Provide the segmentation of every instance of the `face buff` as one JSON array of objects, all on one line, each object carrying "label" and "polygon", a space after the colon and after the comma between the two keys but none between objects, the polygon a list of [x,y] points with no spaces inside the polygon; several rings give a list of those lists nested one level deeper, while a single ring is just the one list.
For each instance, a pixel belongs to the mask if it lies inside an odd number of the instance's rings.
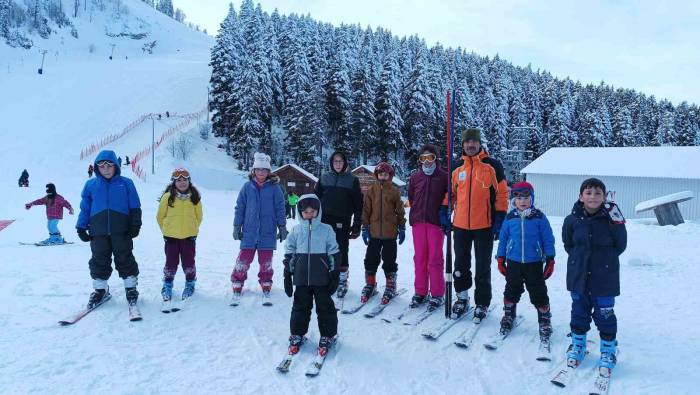
[{"label": "face buff", "polygon": [[436,162],[433,162],[428,165],[429,164],[423,164],[422,167],[423,172],[427,175],[432,175],[436,168]]}]

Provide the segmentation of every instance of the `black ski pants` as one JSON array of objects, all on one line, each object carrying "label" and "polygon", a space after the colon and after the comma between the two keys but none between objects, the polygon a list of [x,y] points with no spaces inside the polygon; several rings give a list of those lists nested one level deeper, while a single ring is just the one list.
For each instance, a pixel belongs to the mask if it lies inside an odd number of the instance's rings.
[{"label": "black ski pants", "polygon": [[330,294],[328,287],[308,286],[297,286],[295,289],[292,309],[290,321],[290,331],[292,335],[297,335],[304,336],[308,331],[312,309],[315,299],[319,331],[321,336],[334,337],[337,333],[337,328],[338,322],[336,309]]},{"label": "black ski pants", "polygon": [[385,273],[390,273],[397,272],[398,268],[396,260],[397,260],[397,239],[381,239],[371,238],[367,247],[364,263],[366,273],[367,272],[376,273],[380,263],[380,258],[382,262],[382,268]]},{"label": "black ski pants", "polygon": [[322,222],[330,225],[333,229],[336,236],[336,240],[340,250],[341,262],[337,266],[341,271],[347,271],[349,264],[348,254],[349,248],[349,240],[351,221],[351,217],[339,217],[326,215],[322,215]]},{"label": "black ski pants", "polygon": [[92,279],[108,280],[112,272],[111,261],[114,256],[115,267],[121,278],[125,278],[131,276],[138,276],[139,272],[138,266],[132,252],[133,248],[133,239],[126,233],[101,236],[93,236],[90,245],[92,253],[92,257],[89,262],[90,273]]},{"label": "black ski pants", "polygon": [[[493,247],[493,236],[491,228],[480,229],[476,230],[466,230],[458,228],[454,228],[454,248],[455,254],[454,285],[456,292],[461,292],[469,289],[475,284],[474,300],[477,305],[482,305],[486,306],[490,305],[492,296],[491,277],[491,258]],[[474,245],[475,255],[475,272],[474,279],[472,282],[471,259],[472,244]]]},{"label": "black ski pants", "polygon": [[549,301],[546,284],[543,275],[543,262],[523,263],[507,260],[506,283],[504,293],[504,298],[513,303],[518,303],[524,290],[526,286],[531,302],[535,307],[540,307],[549,305]]}]

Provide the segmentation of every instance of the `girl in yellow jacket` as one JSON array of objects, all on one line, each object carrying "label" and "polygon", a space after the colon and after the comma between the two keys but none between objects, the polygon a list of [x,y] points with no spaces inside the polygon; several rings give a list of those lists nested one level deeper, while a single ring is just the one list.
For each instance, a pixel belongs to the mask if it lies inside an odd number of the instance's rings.
[{"label": "girl in yellow jacket", "polygon": [[164,303],[163,312],[170,312],[169,303],[172,297],[173,281],[178,268],[179,261],[182,260],[182,267],[186,277],[186,283],[182,295],[183,300],[189,298],[194,292],[196,278],[195,255],[195,244],[202,218],[201,196],[197,189],[192,185],[189,172],[183,168],[178,168],[173,171],[170,183],[161,197],[157,217],[157,221],[164,236],[166,260],[164,271],[162,294]]}]

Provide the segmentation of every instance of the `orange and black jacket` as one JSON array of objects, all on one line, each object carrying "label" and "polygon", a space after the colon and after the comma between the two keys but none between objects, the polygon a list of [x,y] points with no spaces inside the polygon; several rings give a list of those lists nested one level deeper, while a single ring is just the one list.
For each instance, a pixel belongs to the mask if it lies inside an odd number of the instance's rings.
[{"label": "orange and black jacket", "polygon": [[489,157],[483,149],[475,157],[462,156],[463,164],[452,172],[453,201],[454,209],[453,226],[466,230],[486,229],[492,226],[494,218],[498,215],[503,217],[508,209],[507,190],[507,184],[503,168],[499,161]]}]

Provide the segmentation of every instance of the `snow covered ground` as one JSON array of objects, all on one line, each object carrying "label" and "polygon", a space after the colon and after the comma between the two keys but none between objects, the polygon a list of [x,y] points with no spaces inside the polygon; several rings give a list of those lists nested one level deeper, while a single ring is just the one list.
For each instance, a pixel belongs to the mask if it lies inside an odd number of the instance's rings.
[{"label": "snow covered ground", "polygon": [[[492,352],[480,346],[487,336],[496,332],[500,309],[485,323],[471,350],[461,350],[451,343],[469,323],[458,324],[435,342],[424,340],[419,332],[442,321],[439,312],[416,328],[357,316],[339,315],[340,350],[331,356],[319,377],[310,380],[302,374],[314,351],[306,346],[287,376],[280,375],[273,369],[285,353],[291,300],[281,290],[281,254],[276,254],[273,307],[260,307],[260,291],[256,283],[257,263],[253,264],[240,307],[228,307],[229,279],[239,244],[231,239],[234,202],[245,175],[233,170],[233,161],[217,148],[217,139],[201,140],[192,132],[195,151],[187,163],[172,159],[164,146],[156,153],[156,174],[144,182],[135,179],[143,207],[144,227],[134,246],[141,273],[139,283],[143,322],[129,322],[122,283],[115,273],[110,281],[114,299],[71,328],[56,324],[85,304],[92,287],[88,271],[89,245],[79,242],[73,230],[76,218],[66,215],[59,228],[74,245],[51,247],[20,246],[18,242],[46,239],[44,210],[38,206],[27,212],[22,204],[44,195],[44,183],[55,182],[59,192],[77,208],[89,160],[79,160],[80,149],[102,136],[121,129],[141,114],[168,110],[183,113],[199,110],[205,104],[210,40],[148,10],[137,1],[125,1],[135,15],[159,23],[164,40],[163,52],[148,56],[134,56],[113,62],[90,55],[60,55],[41,78],[27,62],[22,68],[18,53],[0,46],[2,62],[11,57],[12,71],[0,73],[0,167],[6,176],[0,184],[0,219],[17,219],[0,233],[0,328],[0,393],[88,393],[155,394],[159,393],[318,394],[430,393],[523,394],[585,393],[590,387],[598,354],[597,344],[569,389],[561,390],[548,382],[560,366],[567,343],[569,299],[565,286],[565,256],[559,235],[563,218],[551,218],[557,241],[557,265],[549,286],[555,331],[552,364],[534,361],[537,344],[536,313],[525,294],[518,310],[527,318],[500,351]],[[700,224],[688,223],[675,227],[658,227],[653,220],[633,220],[628,224],[629,244],[621,259],[622,295],[616,302],[621,352],[610,394],[696,394],[700,345],[700,316],[693,297],[700,271],[695,248],[700,237]],[[168,181],[169,170],[182,163],[192,170],[194,183],[202,190],[205,217],[198,240],[196,296],[184,311],[167,315],[160,312],[159,295],[164,258],[162,238],[155,221],[156,200]],[[405,242],[399,249],[399,286],[410,289],[382,314],[394,314],[406,305],[413,291],[412,244],[410,228]],[[351,242],[351,289],[347,306],[360,297],[365,247],[360,239]],[[150,124],[142,126],[108,148],[130,156],[150,143]],[[500,304],[504,280],[493,268],[494,303]],[[17,188],[16,181],[23,167],[29,169],[31,188]],[[314,316],[309,335],[312,344],[319,340]],[[176,280],[176,292],[181,292],[184,279],[180,271]],[[156,137],[167,128],[166,121],[157,124]],[[143,169],[150,172],[150,156]],[[595,330],[590,338],[598,340]]]}]

